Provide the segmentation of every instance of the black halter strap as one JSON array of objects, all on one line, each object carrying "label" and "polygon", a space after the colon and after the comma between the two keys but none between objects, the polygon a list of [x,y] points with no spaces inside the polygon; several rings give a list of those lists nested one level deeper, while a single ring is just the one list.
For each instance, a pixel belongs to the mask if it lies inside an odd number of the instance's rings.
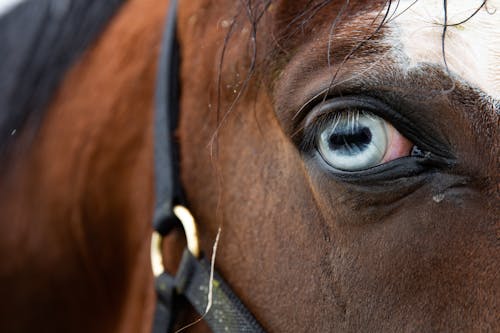
[{"label": "black halter strap", "polygon": [[174,205],[181,203],[182,193],[179,174],[178,155],[178,148],[173,134],[178,123],[179,105],[179,65],[180,61],[179,48],[176,36],[176,16],[177,0],[170,0],[170,8],[166,20],[161,48],[156,85],[155,100],[154,142],[155,166],[155,181],[156,201],[153,222],[154,229],[162,235],[166,235],[169,231],[179,223],[173,211]]},{"label": "black halter strap", "polygon": [[[179,159],[178,148],[173,134],[177,126],[179,110],[179,65],[180,61],[179,48],[176,36],[176,16],[177,0],[171,0],[162,43],[156,89],[155,104],[155,170],[156,202],[153,223],[154,230],[163,237],[180,224],[174,212],[175,205],[184,203],[178,163]],[[153,326],[153,333],[162,333],[171,332],[175,318],[178,300],[182,297],[186,298],[200,315],[204,314],[208,300],[210,280],[210,263],[202,258],[198,259],[190,251],[186,249],[176,276],[172,276],[165,272],[159,274],[156,278],[157,301]],[[209,312],[205,315],[204,320],[214,333],[225,332],[265,332],[259,324],[218,273],[214,272],[212,287],[212,306]]]}]

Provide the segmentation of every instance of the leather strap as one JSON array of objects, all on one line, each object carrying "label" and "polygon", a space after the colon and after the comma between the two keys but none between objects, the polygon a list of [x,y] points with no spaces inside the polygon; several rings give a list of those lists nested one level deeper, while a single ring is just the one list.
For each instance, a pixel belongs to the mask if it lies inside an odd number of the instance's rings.
[{"label": "leather strap", "polygon": [[[174,205],[183,204],[183,193],[179,173],[179,159],[178,146],[173,134],[178,123],[179,107],[179,66],[180,62],[179,47],[176,37],[176,16],[177,0],[171,0],[166,22],[162,43],[155,96],[155,126],[154,130],[155,150],[155,181],[156,201],[153,222],[154,229],[163,236],[167,234],[176,226],[180,225],[179,221],[173,211]],[[165,272],[156,278],[157,303],[153,325],[153,333],[166,333],[172,330],[175,319],[177,302],[180,297],[185,297],[200,315],[204,314],[208,299],[208,293],[210,282],[210,264],[204,259],[196,259],[189,251],[185,250],[177,275],[174,277]],[[225,332],[264,332],[253,316],[245,307],[218,273],[214,271],[212,307],[204,319],[214,333]]]},{"label": "leather strap", "polygon": [[[198,260],[187,250],[185,249],[177,275],[174,278],[165,273],[160,276],[157,281],[157,289],[159,302],[157,308],[157,315],[163,314],[166,321],[171,321],[173,318],[172,313],[174,313],[174,301],[176,297],[184,296],[191,303],[194,308],[200,315],[204,314],[207,305],[210,281],[210,263],[204,259]],[[212,305],[209,312],[205,315],[204,320],[214,333],[225,332],[246,332],[261,333],[265,332],[256,320],[234,293],[222,277],[216,271],[214,274],[212,296]],[[154,333],[164,333],[167,331],[156,331],[155,329]],[[164,327],[171,327],[171,322]],[[156,320],[161,320],[155,317],[155,324],[157,324]],[[160,323],[164,325],[167,323]]]},{"label": "leather strap", "polygon": [[177,296],[175,290],[175,279],[167,273],[163,273],[156,278],[155,284],[156,294],[157,298],[153,324],[153,333],[164,333],[171,332],[174,323],[176,310],[174,301]]},{"label": "leather strap", "polygon": [[178,123],[179,105],[179,75],[178,70],[180,62],[179,48],[176,36],[176,16],[177,0],[171,0],[168,14],[166,20],[161,48],[155,94],[154,150],[155,158],[155,181],[156,201],[153,222],[154,229],[162,235],[166,235],[169,231],[179,223],[173,211],[174,204],[182,203],[182,193],[180,181],[178,160],[179,161],[177,144],[173,134]]}]

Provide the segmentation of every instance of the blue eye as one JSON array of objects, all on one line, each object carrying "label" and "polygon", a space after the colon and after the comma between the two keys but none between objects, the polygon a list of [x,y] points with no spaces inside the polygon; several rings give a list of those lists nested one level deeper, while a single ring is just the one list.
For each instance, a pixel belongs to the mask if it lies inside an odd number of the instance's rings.
[{"label": "blue eye", "polygon": [[389,140],[390,132],[394,128],[383,119],[369,112],[354,110],[350,110],[334,114],[323,126],[317,137],[317,148],[322,158],[332,167],[339,170],[348,171],[357,171],[364,170],[382,163],[389,146]]}]

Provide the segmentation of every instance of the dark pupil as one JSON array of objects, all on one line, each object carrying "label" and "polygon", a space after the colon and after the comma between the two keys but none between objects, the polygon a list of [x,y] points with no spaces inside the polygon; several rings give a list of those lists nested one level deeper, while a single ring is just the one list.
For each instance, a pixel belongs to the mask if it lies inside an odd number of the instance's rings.
[{"label": "dark pupil", "polygon": [[329,146],[331,150],[338,150],[343,151],[346,153],[358,152],[363,150],[367,146],[368,146],[372,139],[372,134],[369,128],[365,127],[355,127],[354,129],[346,128],[338,130],[330,136],[329,141]]}]

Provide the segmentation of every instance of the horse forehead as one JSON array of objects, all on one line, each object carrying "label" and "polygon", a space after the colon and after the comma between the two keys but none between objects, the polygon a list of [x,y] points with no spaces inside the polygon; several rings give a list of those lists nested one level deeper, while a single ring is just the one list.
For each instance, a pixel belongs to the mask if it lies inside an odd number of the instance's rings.
[{"label": "horse forehead", "polygon": [[[476,13],[483,3],[483,0],[448,0],[447,5],[447,20],[448,26],[445,41],[445,52],[446,62],[451,72],[479,88],[494,98],[500,98],[500,34],[498,30],[500,26],[500,0],[490,0]],[[421,62],[444,64],[442,46],[443,27],[445,14],[443,0],[402,0],[397,7],[393,5],[389,10],[393,19],[389,20],[388,26],[391,32],[388,38],[392,39],[391,44],[403,54],[404,62],[411,68]]]}]

